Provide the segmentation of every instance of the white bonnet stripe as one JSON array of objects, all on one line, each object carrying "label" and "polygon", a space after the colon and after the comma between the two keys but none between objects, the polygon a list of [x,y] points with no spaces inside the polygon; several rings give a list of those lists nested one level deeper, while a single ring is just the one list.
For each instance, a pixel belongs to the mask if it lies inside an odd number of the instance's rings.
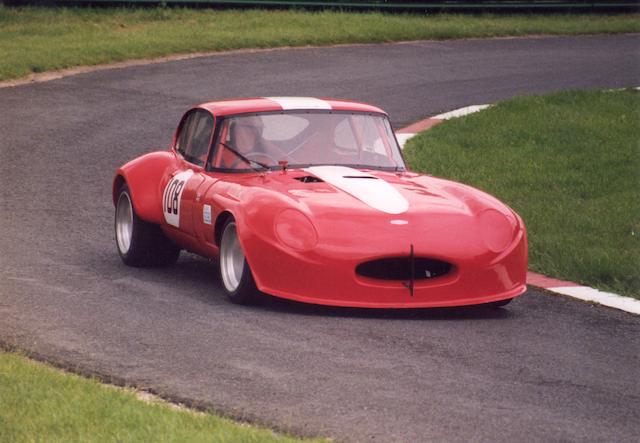
[{"label": "white bonnet stripe", "polygon": [[339,189],[358,199],[369,206],[380,211],[392,214],[400,214],[406,212],[409,206],[408,202],[391,184],[384,180],[350,167],[338,166],[315,166],[304,169],[308,172]]}]

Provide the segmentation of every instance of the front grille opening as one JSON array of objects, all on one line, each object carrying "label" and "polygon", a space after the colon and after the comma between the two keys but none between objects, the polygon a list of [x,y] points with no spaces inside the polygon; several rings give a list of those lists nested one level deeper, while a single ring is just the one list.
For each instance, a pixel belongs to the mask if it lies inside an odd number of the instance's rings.
[{"label": "front grille opening", "polygon": [[321,179],[314,176],[302,176],[298,177],[295,177],[295,179],[303,183],[313,183],[324,182]]},{"label": "front grille opening", "polygon": [[[412,279],[411,272],[412,267],[410,257],[395,257],[375,260],[363,263],[356,267],[356,274],[373,279],[406,281]],[[446,275],[452,270],[453,266],[449,263],[431,258],[415,257],[413,260],[413,280],[417,281],[436,278]]]}]

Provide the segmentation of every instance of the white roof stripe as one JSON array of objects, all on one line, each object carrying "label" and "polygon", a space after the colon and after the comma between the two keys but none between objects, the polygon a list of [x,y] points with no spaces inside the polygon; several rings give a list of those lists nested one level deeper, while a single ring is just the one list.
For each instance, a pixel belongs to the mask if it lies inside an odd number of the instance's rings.
[{"label": "white roof stripe", "polygon": [[331,105],[327,102],[323,100],[315,98],[309,97],[264,97],[277,103],[281,106],[283,110],[306,109],[319,109],[332,110]]}]

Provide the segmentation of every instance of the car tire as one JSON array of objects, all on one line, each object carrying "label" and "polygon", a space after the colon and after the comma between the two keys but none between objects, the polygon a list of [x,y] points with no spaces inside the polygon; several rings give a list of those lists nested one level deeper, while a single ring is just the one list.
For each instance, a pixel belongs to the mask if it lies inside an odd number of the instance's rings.
[{"label": "car tire", "polygon": [[120,188],[116,202],[115,221],[116,246],[121,259],[126,265],[136,267],[150,267],[167,266],[175,264],[180,254],[180,249],[171,242],[163,233],[159,226],[145,221],[139,218],[135,211],[130,190],[126,184]]},{"label": "car tire", "polygon": [[225,223],[222,229],[222,234],[220,238],[219,273],[222,288],[229,300],[236,304],[250,304],[256,300],[258,292],[252,273],[239,241],[236,222],[233,218],[229,218]]}]

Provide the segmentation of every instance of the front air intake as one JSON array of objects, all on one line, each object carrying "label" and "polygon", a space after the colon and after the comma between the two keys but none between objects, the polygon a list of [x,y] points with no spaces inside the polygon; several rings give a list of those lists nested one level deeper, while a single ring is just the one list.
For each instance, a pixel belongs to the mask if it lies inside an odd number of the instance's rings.
[{"label": "front air intake", "polygon": [[450,263],[430,258],[405,256],[406,257],[392,257],[375,260],[362,263],[356,267],[356,273],[361,276],[379,280],[416,281],[431,279],[443,276],[449,273],[453,267]]},{"label": "front air intake", "polygon": [[299,181],[303,183],[315,183],[324,182],[321,179],[314,176],[301,176],[299,177],[295,177],[294,179]]}]

